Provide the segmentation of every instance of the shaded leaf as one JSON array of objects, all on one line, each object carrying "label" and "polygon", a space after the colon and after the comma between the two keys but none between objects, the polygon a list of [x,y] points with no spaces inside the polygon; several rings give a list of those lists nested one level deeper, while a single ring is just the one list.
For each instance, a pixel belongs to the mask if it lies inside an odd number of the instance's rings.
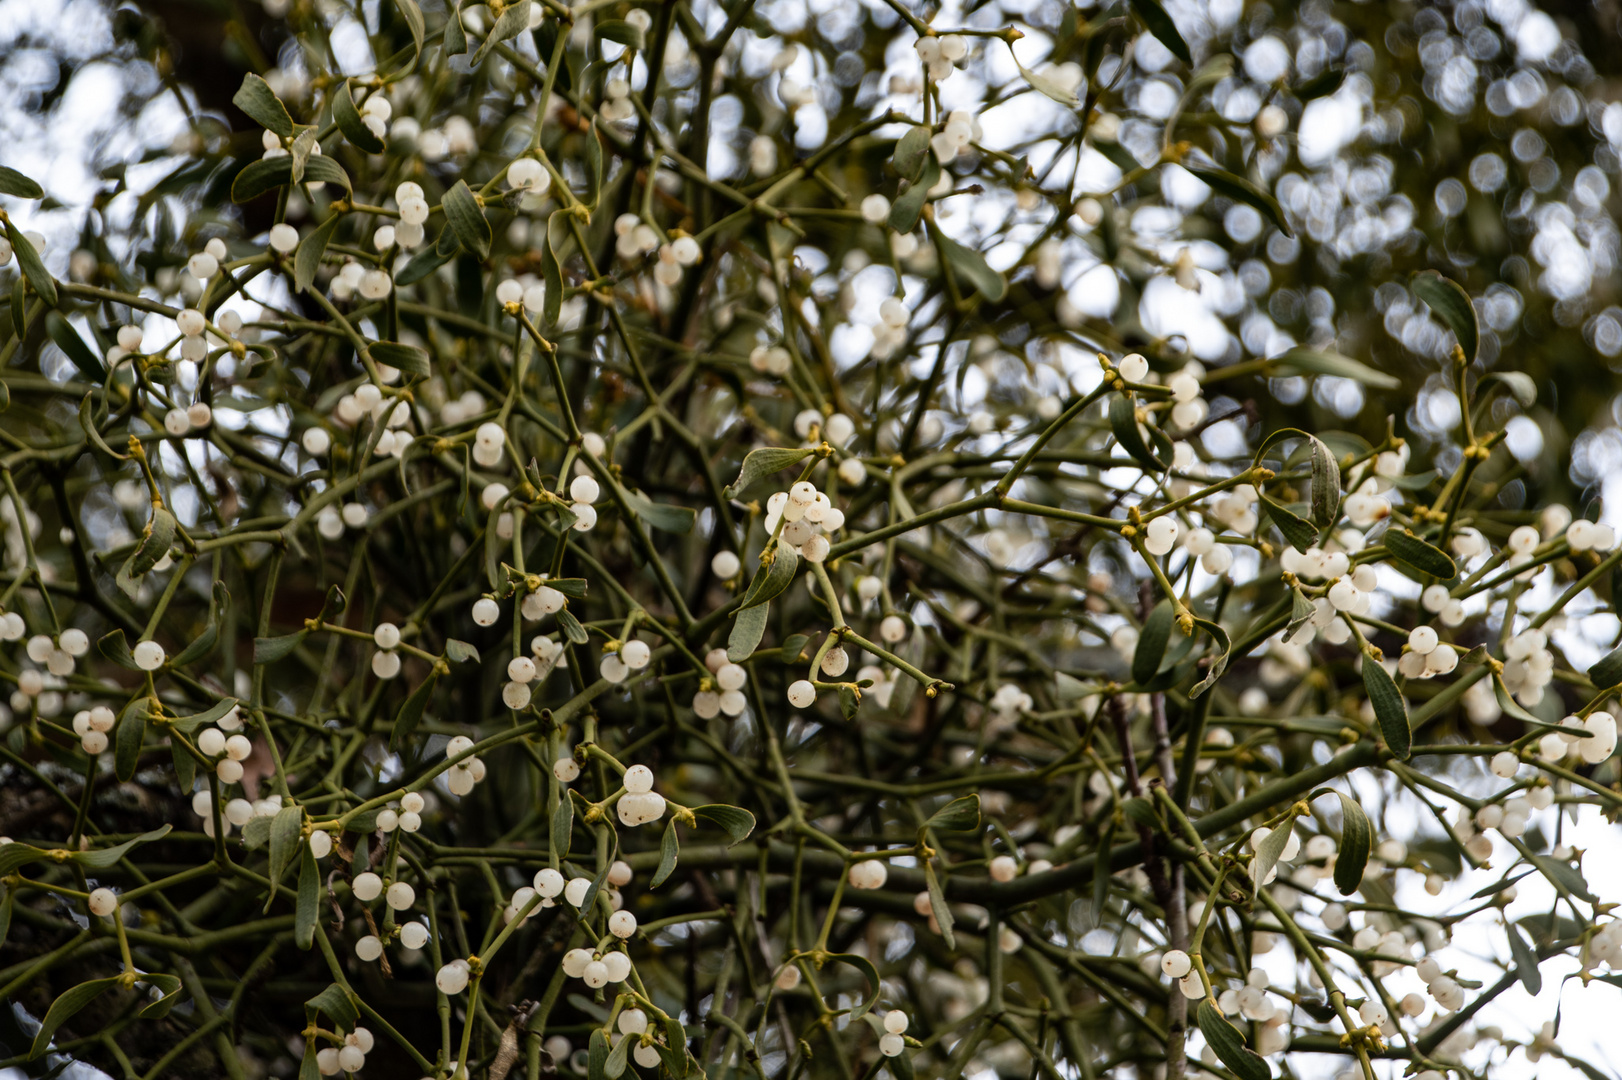
[{"label": "shaded leaf", "polygon": [[294,260],[294,277],[296,289],[300,291],[310,289],[315,281],[323,256],[343,216],[334,212],[318,227],[303,238],[296,249]]},{"label": "shaded leaf", "polygon": [[1266,881],[1268,876],[1276,867],[1292,835],[1294,818],[1290,819],[1271,829],[1267,837],[1261,842],[1256,851],[1256,855],[1250,867],[1253,890],[1259,889]]},{"label": "shaded leaf", "polygon": [[337,1030],[346,1033],[354,1030],[359,1017],[359,1012],[352,995],[341,986],[335,983],[330,985],[318,994],[305,1002],[307,1016],[313,1020],[318,1013],[326,1016]]},{"label": "shaded leaf", "polygon": [[458,180],[456,184],[443,195],[442,206],[449,226],[463,247],[477,255],[481,260],[488,257],[492,240],[491,228],[482,208],[465,180]]},{"label": "shaded leaf", "polygon": [[[256,160],[238,173],[232,184],[231,193],[232,200],[237,203],[244,203],[275,189],[293,182],[293,158],[288,156]],[[302,180],[306,182],[326,182],[340,184],[347,193],[351,188],[349,177],[339,164],[327,156],[312,155],[305,161]]]},{"label": "shaded leaf", "polygon": [[1274,196],[1248,179],[1223,170],[1185,164],[1188,171],[1212,188],[1216,194],[1250,206],[1272,222],[1287,237],[1293,237],[1293,232],[1282,209]]},{"label": "shaded leaf", "polygon": [[978,830],[981,822],[980,798],[978,794],[971,794],[953,800],[937,811],[924,823],[924,828],[947,832],[968,832]]},{"label": "shaded leaf", "polygon": [[1597,661],[1587,672],[1595,687],[1601,689],[1622,685],[1622,645]]},{"label": "shaded leaf", "polygon": [[1376,370],[1361,362],[1332,351],[1297,346],[1273,358],[1274,364],[1301,373],[1347,378],[1365,385],[1381,389],[1398,389],[1401,385],[1400,379]]},{"label": "shaded leaf", "polygon": [[1596,897],[1591,891],[1581,871],[1567,861],[1543,855],[1528,853],[1527,858],[1549,881],[1574,896],[1591,904],[1598,902]]},{"label": "shaded leaf", "polygon": [[428,352],[421,347],[390,341],[377,341],[368,346],[368,352],[375,362],[388,365],[408,374],[426,377],[431,374],[430,358]]},{"label": "shaded leaf", "polygon": [[1338,517],[1341,498],[1341,476],[1338,462],[1329,447],[1318,438],[1309,436],[1312,471],[1312,478],[1310,491],[1312,520],[1323,530],[1332,525]]},{"label": "shaded leaf", "polygon": [[1536,954],[1532,946],[1514,924],[1506,924],[1506,932],[1515,966],[1516,974],[1528,994],[1537,995],[1542,989],[1542,980]]},{"label": "shaded leaf", "polygon": [[1342,833],[1333,873],[1335,884],[1343,895],[1350,895],[1360,888],[1372,847],[1373,831],[1368,816],[1356,799],[1342,792],[1337,792],[1342,808]]},{"label": "shaded leaf", "polygon": [[129,670],[140,670],[128,646],[122,629],[116,629],[98,640],[97,647],[104,657]]},{"label": "shaded leaf", "polygon": [[1016,57],[1015,62],[1021,75],[1030,86],[1038,92],[1068,108],[1078,108],[1081,103],[1075,92],[1053,78],[1041,74],[1020,64]]},{"label": "shaded leaf", "polygon": [[1131,673],[1133,680],[1141,686],[1150,682],[1159,670],[1169,641],[1174,621],[1174,611],[1170,599],[1162,599],[1153,608],[1144,623],[1132,658]]},{"label": "shaded leaf", "polygon": [[852,953],[837,953],[827,956],[828,960],[856,967],[868,980],[870,988],[869,992],[862,1000],[861,1004],[849,1013],[849,1020],[858,1020],[876,1005],[881,991],[881,983],[876,967],[865,957]]},{"label": "shaded leaf", "polygon": [[673,818],[667,825],[661,840],[659,863],[650,882],[650,888],[657,888],[667,880],[677,865],[679,854],[679,840],[676,834],[675,822]]},{"label": "shaded leaf", "polygon": [[309,950],[312,946],[321,888],[321,874],[317,863],[307,844],[301,848],[299,878],[295,912],[294,935],[295,944],[302,950]]},{"label": "shaded leaf", "polygon": [[607,1080],[615,1080],[625,1072],[630,1046],[639,1040],[632,1037],[622,1037],[618,1042],[614,1044],[604,1064],[603,1073]]},{"label": "shaded leaf", "polygon": [[655,502],[638,492],[626,490],[623,495],[627,505],[636,515],[654,527],[666,532],[685,534],[691,531],[697,512],[691,508]]},{"label": "shaded leaf", "polygon": [[752,655],[763,637],[770,609],[768,604],[762,604],[754,607],[741,609],[736,614],[733,628],[729,636],[727,648],[728,659],[735,663],[742,663]]},{"label": "shaded leaf", "polygon": [[1458,572],[1455,562],[1447,553],[1407,531],[1408,530],[1387,529],[1383,539],[1384,546],[1395,558],[1418,572],[1446,580],[1456,577]]},{"label": "shaded leaf", "polygon": [[1131,0],[1131,8],[1148,31],[1175,56],[1186,64],[1192,64],[1192,57],[1189,47],[1171,17],[1157,0]]},{"label": "shaded leaf", "polygon": [[384,150],[384,142],[367,127],[352,97],[349,80],[345,80],[338,87],[333,97],[332,106],[333,118],[346,140],[367,154],[378,154]]},{"label": "shaded leaf", "polygon": [[1112,432],[1120,446],[1149,473],[1162,473],[1169,468],[1171,462],[1158,459],[1148,448],[1138,424],[1135,401],[1129,394],[1115,394],[1110,398],[1109,419]]},{"label": "shaded leaf", "polygon": [[76,369],[87,379],[98,384],[106,382],[107,372],[101,361],[67,320],[57,312],[51,311],[45,315],[45,325],[48,335],[67,356]]},{"label": "shaded leaf", "polygon": [[[925,863],[924,867],[926,886],[932,913],[948,949],[955,949],[954,929],[955,919],[944,896],[944,892],[931,860]],[[1096,876],[1105,877],[1101,874]]]},{"label": "shaded leaf", "polygon": [[769,447],[752,450],[744,459],[738,477],[725,491],[726,498],[734,498],[756,481],[797,464],[816,451],[809,448],[781,448]]},{"label": "shaded leaf", "polygon": [[257,123],[285,139],[294,134],[294,124],[287,109],[264,79],[255,73],[250,72],[245,74],[241,85],[233,97],[233,104]]},{"label": "shaded leaf", "polygon": [[643,30],[636,25],[623,20],[606,20],[596,25],[596,32],[602,39],[634,49],[642,50],[645,46]]},{"label": "shaded leaf", "polygon": [[269,858],[268,875],[271,885],[265,908],[267,913],[274,899],[275,891],[295,856],[300,842],[300,832],[303,820],[303,809],[297,805],[288,805],[278,811],[272,819],[269,837]]},{"label": "shaded leaf", "polygon": [[585,628],[568,608],[563,608],[558,611],[555,616],[568,641],[576,645],[585,645],[589,640],[589,636]]},{"label": "shaded leaf", "polygon": [[139,980],[159,990],[160,998],[151,1001],[140,1009],[137,1015],[144,1019],[162,1019],[182,997],[182,984],[179,977],[169,974],[148,972],[141,975]]},{"label": "shaded leaf", "polygon": [[439,670],[437,665],[417,688],[410,693],[397,714],[391,731],[390,746],[397,749],[412,735],[420,722],[439,676]]},{"label": "shaded leaf", "polygon": [[119,982],[117,976],[89,981],[69,989],[55,999],[49,1008],[35,1037],[28,1056],[36,1059],[49,1048],[54,1032],[64,1023],[103,993],[115,987]]},{"label": "shaded leaf", "polygon": [[920,176],[893,201],[888,222],[890,227],[899,233],[910,233],[916,228],[928,198],[929,192],[940,179],[941,171],[939,164],[932,153],[926,153]]},{"label": "shaded leaf", "polygon": [[799,556],[785,544],[779,542],[771,562],[759,568],[743,599],[743,606],[745,610],[768,603],[783,593],[793,584],[799,565]]},{"label": "shaded leaf", "polygon": [[254,664],[261,664],[274,662],[286,657],[299,645],[309,632],[305,629],[290,634],[271,637],[256,637],[254,641]]},{"label": "shaded leaf", "polygon": [[606,1080],[605,1068],[610,1052],[609,1042],[606,1033],[600,1028],[595,1028],[589,1037],[587,1076],[589,1080]]},{"label": "shaded leaf", "polygon": [[1304,102],[1327,96],[1334,93],[1344,82],[1346,71],[1344,67],[1332,66],[1300,84],[1294,90],[1295,96]]},{"label": "shaded leaf", "polygon": [[531,0],[518,0],[504,8],[487,36],[470,59],[470,66],[477,67],[494,48],[498,44],[515,36],[528,28]]},{"label": "shaded leaf", "polygon": [[568,856],[571,845],[574,815],[573,798],[566,789],[551,817],[550,826],[551,851],[560,861]]},{"label": "shaded leaf", "polygon": [[171,831],[172,826],[167,824],[158,828],[108,848],[74,852],[68,857],[79,865],[94,869],[105,869],[113,866],[130,850],[138,845],[155,841],[161,839]]},{"label": "shaded leaf", "polygon": [[1406,759],[1411,752],[1412,732],[1406,705],[1392,677],[1382,664],[1365,655],[1363,666],[1363,678],[1366,691],[1374,709],[1381,732],[1387,744],[1399,759]]},{"label": "shaded leaf", "polygon": [[[54,308],[58,305],[59,299],[55,282],[45,267],[33,245],[9,218],[4,223],[6,234],[21,269],[23,277],[47,305]],[[16,315],[18,293],[13,291],[14,325],[20,327],[24,325],[23,319]]]},{"label": "shaded leaf", "polygon": [[120,717],[115,735],[115,771],[120,781],[127,782],[132,779],[136,770],[145,735],[150,699],[140,695],[127,706]]},{"label": "shaded leaf", "polygon": [[436,246],[429,245],[423,248],[413,256],[395,277],[395,285],[401,287],[413,284],[429,276],[450,260],[454,252],[441,255]]},{"label": "shaded leaf", "polygon": [[690,808],[693,814],[718,826],[728,833],[732,844],[736,844],[747,838],[755,828],[756,820],[752,813],[740,807],[722,804],[709,804]]},{"label": "shaded leaf", "polygon": [[911,128],[897,140],[892,160],[892,164],[898,174],[909,181],[917,182],[922,172],[930,149],[930,129],[922,124]]},{"label": "shaded leaf", "polygon": [[935,234],[936,247],[947,264],[955,273],[968,282],[987,299],[993,302],[1003,299],[1007,291],[1006,279],[1001,273],[991,268],[981,253],[956,242],[942,233]]},{"label": "shaded leaf", "polygon": [[30,199],[41,199],[44,193],[40,185],[32,179],[12,168],[0,166],[0,195],[7,195]]},{"label": "shaded leaf", "polygon": [[1479,327],[1475,311],[1468,295],[1458,283],[1434,270],[1416,272],[1411,279],[1411,289],[1453,332],[1468,361],[1474,361],[1479,345]]},{"label": "shaded leaf", "polygon": [[1300,551],[1305,551],[1316,544],[1320,532],[1311,523],[1266,494],[1258,492],[1258,499],[1287,542]]},{"label": "shaded leaf", "polygon": [[1240,1033],[1217,1009],[1208,996],[1200,1001],[1196,1011],[1198,1027],[1217,1058],[1241,1080],[1271,1080],[1272,1074],[1265,1060],[1246,1046]]}]

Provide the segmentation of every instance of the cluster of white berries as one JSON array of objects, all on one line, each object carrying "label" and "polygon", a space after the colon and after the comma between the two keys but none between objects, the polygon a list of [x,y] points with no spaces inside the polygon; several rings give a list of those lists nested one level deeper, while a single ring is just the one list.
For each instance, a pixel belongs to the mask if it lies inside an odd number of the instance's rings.
[{"label": "cluster of white berries", "polygon": [[1191,361],[1180,371],[1169,378],[1166,384],[1172,393],[1173,406],[1171,416],[1173,424],[1180,429],[1192,429],[1204,421],[1209,413],[1209,405],[1202,395],[1205,370],[1199,362]]},{"label": "cluster of white berries", "polygon": [[697,716],[703,719],[711,719],[722,713],[731,716],[741,715],[747,707],[747,698],[743,691],[749,675],[744,667],[728,660],[725,649],[717,648],[711,650],[705,657],[706,666],[713,676],[713,680],[704,680],[693,698],[692,709]]},{"label": "cluster of white berries", "polygon": [[496,288],[496,295],[499,302],[504,305],[519,304],[532,316],[544,312],[546,295],[544,283],[537,281],[528,281],[510,278],[502,281]]},{"label": "cluster of white berries", "polygon": [[909,1026],[909,1018],[906,1013],[900,1010],[889,1010],[883,1018],[884,1035],[879,1038],[879,1050],[884,1057],[897,1057],[906,1049],[904,1035]]},{"label": "cluster of white berries", "polygon": [[613,75],[606,80],[604,88],[604,99],[598,114],[607,121],[616,122],[630,119],[636,115],[635,107],[630,98],[631,86],[624,75]]},{"label": "cluster of white berries", "polygon": [[343,1073],[353,1074],[364,1067],[366,1056],[373,1050],[374,1038],[366,1028],[356,1027],[345,1036],[341,1047],[324,1047],[316,1051],[316,1065],[321,1076],[333,1076]]},{"label": "cluster of white berries", "polygon": [[1415,966],[1416,973],[1426,985],[1431,995],[1443,1009],[1453,1013],[1463,1007],[1466,1001],[1465,989],[1451,975],[1444,973],[1439,963],[1433,957],[1425,956]]},{"label": "cluster of white berries", "polygon": [[795,415],[794,429],[798,437],[805,441],[803,445],[814,446],[820,441],[824,440],[836,447],[842,448],[848,444],[855,434],[855,423],[850,417],[842,413],[833,413],[825,416],[817,409],[806,409]]},{"label": "cluster of white berries", "polygon": [[373,638],[378,651],[373,654],[371,665],[374,674],[381,679],[392,679],[400,673],[401,659],[397,651],[402,639],[398,626],[391,622],[382,622],[374,630]]},{"label": "cluster of white berries", "polygon": [[646,669],[651,659],[651,648],[647,642],[636,639],[630,639],[620,644],[616,651],[605,651],[599,666],[599,672],[604,679],[611,683],[618,684],[624,682],[632,672]]},{"label": "cluster of white berries", "polygon": [[[221,821],[227,832],[234,828],[242,828],[251,820],[262,817],[272,817],[282,809],[282,795],[272,794],[252,801],[242,798],[231,798],[220,809]],[[202,830],[209,836],[213,837],[213,795],[206,786],[192,793],[191,809],[202,821]],[[326,836],[326,833],[314,833],[311,838],[316,835]]]},{"label": "cluster of white berries", "polygon": [[[623,951],[600,952],[592,949],[576,948],[565,953],[561,964],[566,976],[580,979],[589,987],[595,989],[611,983],[622,983],[630,974],[632,965],[629,956]],[[581,878],[576,881],[588,880]]]},{"label": "cluster of white berries", "polygon": [[329,283],[333,299],[346,302],[357,292],[366,300],[382,300],[388,296],[393,287],[392,279],[387,271],[378,267],[368,268],[359,262],[347,261]]},{"label": "cluster of white berries", "polygon": [[956,69],[955,65],[968,56],[968,41],[960,35],[954,35],[920,37],[914,45],[920,60],[924,64],[928,79],[933,82],[940,82],[950,77]]},{"label": "cluster of white berries", "polygon": [[853,863],[848,871],[847,879],[852,888],[864,890],[875,890],[883,887],[888,877],[887,863],[879,859],[868,859]]},{"label": "cluster of white berries", "polygon": [[1539,741],[1539,753],[1546,761],[1557,762],[1574,753],[1583,763],[1591,765],[1606,761],[1615,752],[1618,738],[1618,726],[1615,717],[1610,712],[1596,711],[1583,718],[1570,714],[1562,720],[1562,728],[1569,729],[1547,734]]},{"label": "cluster of white berries", "polygon": [[[51,675],[62,677],[74,673],[77,658],[84,656],[89,648],[89,637],[84,631],[76,628],[68,628],[56,638],[41,634],[30,637],[25,647],[26,656],[35,663],[44,664]],[[13,611],[0,616],[0,639],[13,641],[21,638],[26,632],[26,626],[21,616]]]},{"label": "cluster of white berries", "polygon": [[380,140],[386,140],[388,132],[388,122],[392,115],[392,106],[385,94],[379,91],[368,95],[360,107],[362,123]]},{"label": "cluster of white berries", "polygon": [[1590,951],[1595,960],[1609,964],[1613,971],[1622,969],[1622,920],[1613,919],[1600,927],[1590,940]]},{"label": "cluster of white berries", "polygon": [[223,240],[217,237],[211,239],[206,243],[203,251],[191,255],[187,264],[187,270],[197,281],[205,283],[219,271],[221,263],[229,257],[228,250]]},{"label": "cluster of white berries", "polygon": [[[971,111],[959,109],[949,113],[942,129],[930,138],[931,149],[942,165],[949,164],[961,154],[971,149],[971,144],[983,138],[983,131],[979,121]],[[942,42],[952,40],[950,36]]]},{"label": "cluster of white berries", "polygon": [[1519,703],[1530,708],[1542,701],[1546,687],[1553,681],[1555,657],[1549,649],[1547,632],[1541,628],[1528,628],[1508,638],[1503,645],[1505,660],[1502,675],[1505,686]]},{"label": "cluster of white berries", "polygon": [[422,186],[412,181],[404,181],[396,187],[394,198],[400,215],[399,224],[394,227],[394,242],[404,249],[412,249],[422,243],[425,235],[424,224],[431,213]]},{"label": "cluster of white berries", "polygon": [[752,369],[758,373],[768,374],[781,378],[788,374],[792,366],[792,356],[786,348],[780,345],[757,345],[750,353],[749,362]]},{"label": "cluster of white berries", "polygon": [[1421,605],[1426,611],[1437,615],[1440,622],[1448,628],[1456,628],[1465,622],[1467,614],[1463,601],[1451,597],[1447,586],[1439,584],[1432,584],[1424,589],[1421,595]]},{"label": "cluster of white berries", "polygon": [[1003,726],[1012,725],[1022,713],[1029,711],[1034,705],[1032,697],[1018,686],[1011,683],[1003,683],[996,691],[990,701],[991,710]]},{"label": "cluster of white berries", "polygon": [[857,683],[868,682],[872,684],[862,690],[864,698],[872,698],[880,708],[888,708],[896,687],[900,672],[894,668],[887,672],[877,665],[865,665],[858,670],[856,679]]},{"label": "cluster of white berries", "polygon": [[74,717],[72,723],[73,730],[80,738],[81,746],[85,753],[92,755],[100,754],[106,750],[109,742],[108,734],[116,724],[116,716],[108,706],[97,706],[91,709],[79,711]]},{"label": "cluster of white berries", "polygon": [[1608,552],[1616,546],[1616,532],[1611,526],[1579,519],[1567,526],[1565,538],[1571,550],[1575,552],[1585,551]]},{"label": "cluster of white berries", "polygon": [[826,559],[831,545],[824,533],[832,533],[844,527],[845,513],[832,505],[827,495],[810,482],[801,480],[787,492],[776,492],[768,499],[765,526],[768,533],[776,533],[779,523],[783,523],[780,541],[810,563],[821,563]]},{"label": "cluster of white berries", "polygon": [[632,1050],[632,1057],[638,1065],[650,1069],[657,1068],[662,1058],[655,1044],[649,1040],[649,1021],[644,1011],[638,1008],[630,1008],[621,1012],[617,1020],[618,1036],[612,1041],[615,1046],[621,1038],[630,1038],[635,1040]]},{"label": "cluster of white berries", "polygon": [[[206,727],[198,733],[196,743],[199,753],[216,760],[215,773],[222,783],[231,784],[240,781],[244,772],[243,762],[252,754],[253,746],[251,740],[240,732],[228,735],[217,727]],[[237,825],[245,823],[232,821]]]},{"label": "cluster of white berries", "polygon": [[501,463],[505,452],[506,432],[500,424],[488,421],[479,425],[475,432],[472,454],[474,461],[483,468],[494,468]]},{"label": "cluster of white berries", "polygon": [[[480,757],[472,756],[453,765],[443,774],[451,793],[460,797],[468,795],[472,791],[476,784],[484,779],[486,768]],[[446,744],[445,753],[447,758],[455,758],[471,749],[474,744],[472,739],[466,736],[455,736]]]},{"label": "cluster of white berries", "polygon": [[629,827],[634,827],[660,820],[666,811],[666,799],[652,790],[655,774],[645,765],[632,765],[626,769],[623,779],[625,791],[617,803],[617,813],[621,823]]},{"label": "cluster of white berries", "polygon": [[1441,642],[1435,630],[1429,626],[1422,625],[1414,628],[1409,635],[1408,646],[1397,663],[1398,672],[1409,678],[1422,679],[1449,674],[1457,668],[1458,654],[1453,646]]},{"label": "cluster of white berries", "polygon": [[659,233],[634,213],[623,213],[614,221],[614,230],[617,238],[615,246],[616,254],[624,260],[634,261],[659,249],[661,245]]},{"label": "cluster of white berries", "polygon": [[906,343],[911,312],[903,299],[891,295],[880,302],[879,309],[879,319],[871,328],[873,343],[871,354],[876,360],[886,360],[897,354]]},{"label": "cluster of white berries", "polygon": [[[386,885],[382,877],[368,870],[355,876],[351,883],[351,888],[355,898],[365,905],[382,896],[387,907],[396,912],[408,911],[414,904],[416,897],[414,888],[408,882],[394,881]],[[380,958],[383,952],[383,943],[375,934],[367,934],[358,939],[355,946],[355,951],[358,958],[366,962],[373,962]],[[414,925],[421,931],[426,932],[420,923],[406,922],[401,929]],[[412,932],[412,940],[416,940],[418,932]]]}]

